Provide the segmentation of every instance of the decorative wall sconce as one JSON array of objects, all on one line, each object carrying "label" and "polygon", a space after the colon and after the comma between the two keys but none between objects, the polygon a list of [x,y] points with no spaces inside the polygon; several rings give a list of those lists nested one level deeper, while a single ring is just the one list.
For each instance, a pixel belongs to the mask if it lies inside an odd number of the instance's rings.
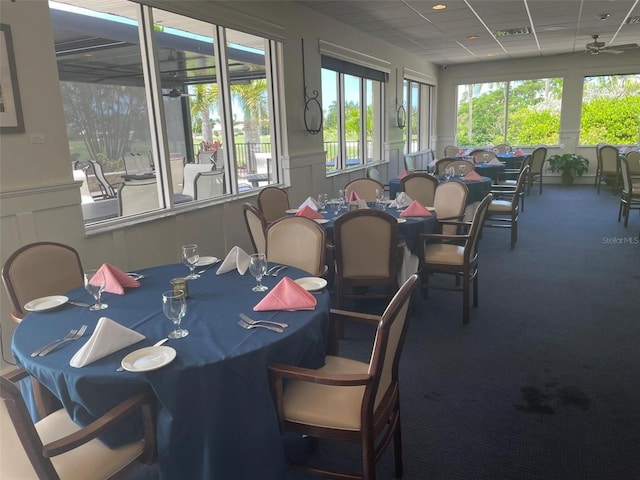
[{"label": "decorative wall sconce", "polygon": [[397,96],[398,88],[398,70],[396,67],[396,123],[399,129],[403,129],[406,125],[407,116],[406,115],[406,110],[403,104],[398,103],[398,94]]},{"label": "decorative wall sconce", "polygon": [[323,115],[322,108],[318,99],[319,93],[316,89],[312,91],[312,97],[307,94],[306,76],[305,71],[305,62],[304,39],[301,39],[302,45],[302,68],[303,80],[304,102],[304,113],[303,113],[305,128],[310,135],[316,135],[322,130],[323,120]]}]

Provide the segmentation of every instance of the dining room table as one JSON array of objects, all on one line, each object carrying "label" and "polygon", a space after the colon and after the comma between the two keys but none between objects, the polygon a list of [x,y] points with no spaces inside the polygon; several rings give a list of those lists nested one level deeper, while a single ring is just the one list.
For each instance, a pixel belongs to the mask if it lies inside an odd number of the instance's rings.
[{"label": "dining room table", "polygon": [[[54,394],[72,418],[80,425],[86,425],[126,398],[150,387],[157,398],[157,429],[158,463],[162,479],[249,479],[282,480],[286,475],[285,454],[276,412],[269,390],[267,366],[273,362],[315,368],[323,366],[328,340],[330,298],[326,288],[312,292],[317,304],[312,310],[281,311],[253,311],[253,307],[286,276],[295,280],[310,275],[291,266],[276,277],[265,276],[261,282],[270,288],[267,292],[252,292],[256,279],[247,272],[243,275],[234,270],[217,276],[217,264],[188,283],[187,311],[181,326],[190,332],[186,337],[167,341],[164,345],[175,349],[175,358],[152,369],[116,371],[125,357],[166,338],[173,325],[163,314],[161,298],[163,292],[171,290],[170,279],[187,275],[187,268],[181,263],[138,270],[140,287],[126,289],[124,295],[104,293],[102,300],[109,305],[106,310],[94,311],[65,302],[50,310],[30,312],[16,329],[12,340],[12,350],[17,362]],[[102,316],[145,336],[143,340],[79,368],[70,365],[71,358],[88,341]],[[105,444],[116,447],[141,437],[140,421],[136,417],[100,437]],[[82,338],[67,343],[45,356],[32,357],[30,352],[82,325],[88,325],[87,332]],[[282,333],[261,328],[245,329],[237,324],[241,312],[256,320],[270,320],[289,324]],[[81,287],[64,294],[73,301],[91,303],[90,297]]]}]

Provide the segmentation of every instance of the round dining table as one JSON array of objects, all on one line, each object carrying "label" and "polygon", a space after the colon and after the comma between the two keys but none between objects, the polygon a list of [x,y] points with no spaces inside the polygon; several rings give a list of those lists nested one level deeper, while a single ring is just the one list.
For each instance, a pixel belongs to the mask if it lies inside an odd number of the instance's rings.
[{"label": "round dining table", "polygon": [[[54,310],[29,313],[14,332],[12,349],[18,364],[24,367],[54,394],[77,423],[86,425],[126,398],[146,388],[152,388],[157,398],[157,427],[158,461],[162,480],[183,479],[213,479],[280,480],[286,477],[286,461],[277,416],[268,385],[267,366],[273,362],[317,368],[323,365],[327,345],[330,301],[327,289],[312,293],[318,304],[313,310],[255,312],[251,309],[286,275],[293,279],[309,276],[306,272],[290,267],[276,277],[264,277],[263,282],[270,290],[258,293],[251,291],[257,281],[248,273],[241,275],[235,270],[217,276],[217,265],[188,283],[187,312],[181,326],[189,330],[189,336],[164,343],[176,350],[176,359],[158,369],[142,372],[116,371],[124,356],[166,337],[173,327],[162,311],[161,294],[170,289],[170,279],[186,275],[188,269],[179,263],[137,271],[144,275],[138,288],[127,288],[124,295],[102,294],[108,309],[95,312],[66,302]],[[79,368],[70,367],[70,359],[88,341],[102,315],[145,336],[144,340]],[[102,437],[102,442],[114,447],[141,437],[140,421],[131,419]],[[87,333],[81,339],[67,343],[45,356],[30,357],[32,351],[82,325],[88,325]],[[240,312],[258,320],[272,320],[289,324],[282,334],[261,328],[247,329],[238,326]],[[66,293],[71,300],[90,303],[90,297],[81,288]]]}]

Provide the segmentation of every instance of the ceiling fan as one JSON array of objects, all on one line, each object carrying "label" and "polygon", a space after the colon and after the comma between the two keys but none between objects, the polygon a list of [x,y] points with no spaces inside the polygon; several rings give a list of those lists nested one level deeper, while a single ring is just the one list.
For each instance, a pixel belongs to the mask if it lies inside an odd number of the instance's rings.
[{"label": "ceiling fan", "polygon": [[[163,96],[167,96],[171,98],[179,98],[183,97],[196,96],[192,94],[188,94],[174,86],[168,93],[163,94]],[[173,82],[175,86],[178,82],[178,73],[174,71],[173,78]]]},{"label": "ceiling fan", "polygon": [[601,53],[608,53],[619,54],[624,53],[624,50],[638,48],[638,44],[633,43],[611,46],[605,46],[605,42],[598,41],[599,35],[591,35],[594,41],[586,44],[586,49],[585,53],[589,53],[593,55],[597,55]]}]

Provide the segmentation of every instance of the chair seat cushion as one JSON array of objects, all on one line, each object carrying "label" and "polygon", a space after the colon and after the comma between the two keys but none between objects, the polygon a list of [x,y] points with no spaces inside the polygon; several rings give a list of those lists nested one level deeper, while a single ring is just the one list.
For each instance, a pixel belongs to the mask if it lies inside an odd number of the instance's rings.
[{"label": "chair seat cushion", "polygon": [[493,200],[490,204],[488,210],[489,213],[501,212],[502,213],[510,213],[512,209],[512,202],[504,200]]},{"label": "chair seat cushion", "polygon": [[[293,380],[287,383],[284,395],[284,415],[287,420],[316,426],[356,431],[360,429],[361,423],[360,419],[362,399],[365,390],[365,386],[338,386],[324,385]],[[365,363],[341,357],[327,356],[324,365],[317,372],[332,373],[367,373],[369,365]]]},{"label": "chair seat cushion", "polygon": [[[62,480],[84,480],[89,479],[96,480],[109,478],[131,463],[142,454],[144,447],[143,440],[111,450],[98,440],[95,439],[82,446],[61,455],[51,458],[53,464],[61,479]],[[79,426],[74,423],[64,410],[58,410],[35,424],[38,433],[44,444],[48,443],[79,430]],[[10,478],[23,478],[21,477],[6,477]]]},{"label": "chair seat cushion", "polygon": [[463,265],[464,261],[464,247],[450,244],[431,244],[425,246],[424,257],[424,262],[426,263],[454,265]]}]

